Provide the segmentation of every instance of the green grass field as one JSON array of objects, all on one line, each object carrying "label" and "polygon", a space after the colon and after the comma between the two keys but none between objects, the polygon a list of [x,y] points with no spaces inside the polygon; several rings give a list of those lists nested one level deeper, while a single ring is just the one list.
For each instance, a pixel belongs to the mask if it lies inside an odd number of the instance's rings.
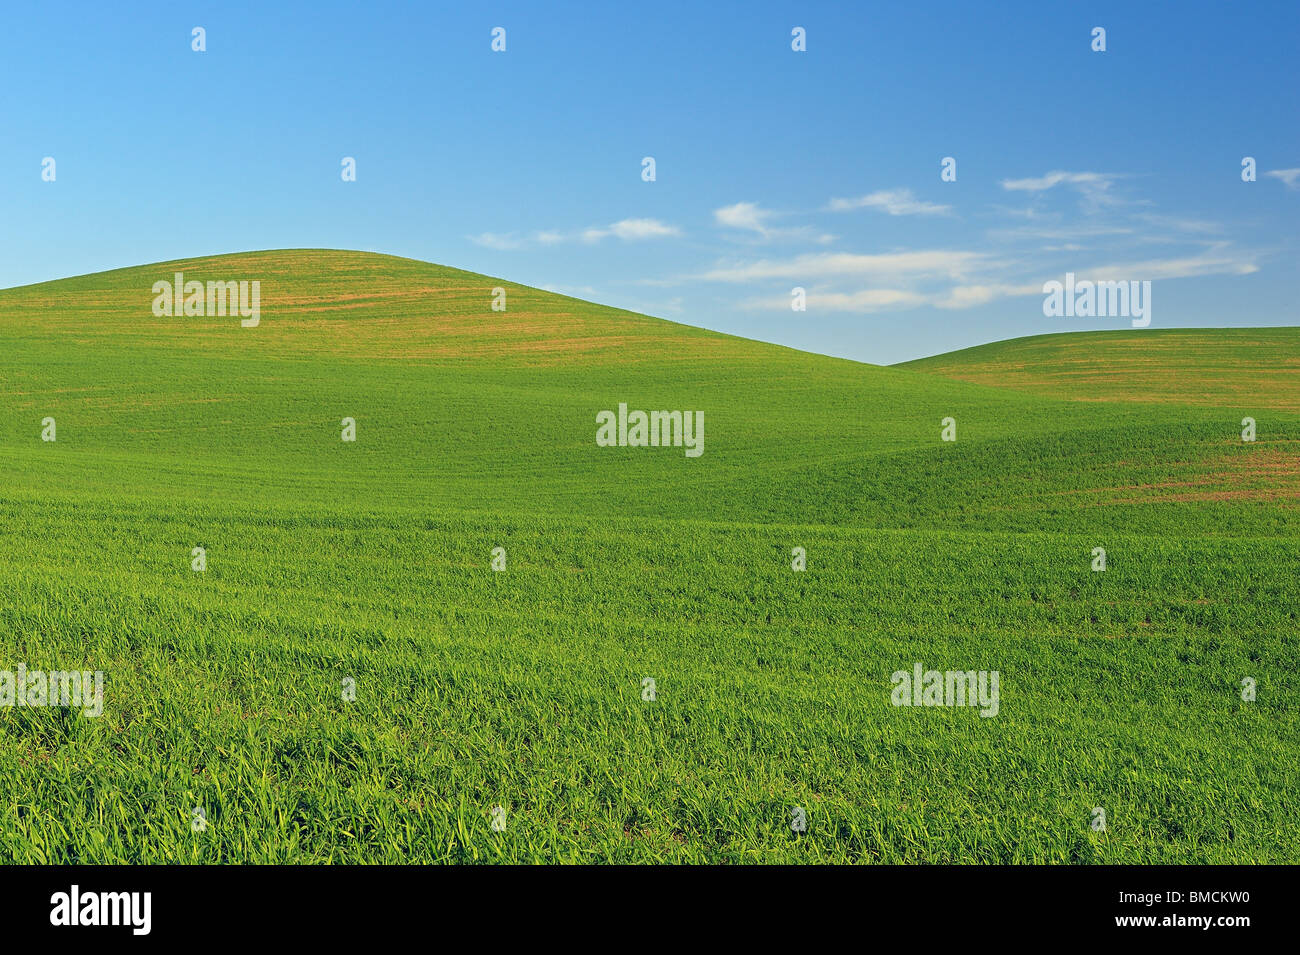
[{"label": "green grass field", "polygon": [[[1300,329],[1243,329],[1054,335],[987,346],[897,367],[870,366],[730,337],[412,260],[372,254],[303,250],[240,254],[120,270],[0,291],[0,669],[103,670],[105,711],[95,719],[66,708],[0,707],[0,861],[21,862],[697,862],[1300,863],[1297,635],[1300,631]],[[187,279],[260,279],[261,326],[243,329],[237,318],[154,318],[151,285],[183,269]],[[618,407],[704,411],[706,449],[596,447],[596,412]],[[1000,709],[891,706],[892,672],[924,667],[1000,673]],[[940,441],[941,418],[956,418],[957,441]],[[1242,442],[1243,417],[1257,418],[1258,441]],[[491,311],[493,287],[507,289],[507,311]],[[207,571],[191,570],[193,547],[206,547]],[[342,418],[356,419],[356,442],[341,441]],[[793,547],[806,548],[807,571],[791,570]],[[1107,550],[1106,572],[1090,569],[1095,546]],[[44,418],[57,419],[57,441],[42,441]],[[1106,809],[1105,832],[1089,827],[1094,807]],[[506,548],[506,571],[491,569],[493,548]]]}]

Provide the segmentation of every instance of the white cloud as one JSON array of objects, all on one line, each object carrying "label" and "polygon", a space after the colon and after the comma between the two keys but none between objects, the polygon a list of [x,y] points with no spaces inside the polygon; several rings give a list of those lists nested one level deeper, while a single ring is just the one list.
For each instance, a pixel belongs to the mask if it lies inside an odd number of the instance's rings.
[{"label": "white cloud", "polygon": [[[870,312],[926,306],[957,310],[984,304],[1003,297],[1041,293],[1041,283],[1020,284],[994,279],[971,280],[973,273],[1004,272],[1008,265],[979,252],[956,250],[920,250],[870,255],[846,253],[808,253],[784,260],[767,259],[735,266],[722,265],[699,277],[707,280],[737,282],[787,281],[807,288],[807,306],[810,311]],[[742,302],[743,308],[775,310],[790,309],[789,292],[779,293]],[[865,280],[868,287],[842,288],[855,280]]]},{"label": "white cloud", "polygon": [[583,231],[581,238],[587,242],[596,242],[611,236],[627,241],[631,241],[678,236],[682,233],[677,227],[666,224],[656,219],[648,218],[631,218],[618,221],[605,228],[592,227]]},{"label": "white cloud", "polygon": [[1130,226],[1112,225],[1061,225],[1040,227],[1034,226],[1018,226],[1013,228],[988,230],[989,238],[1001,241],[1010,241],[1039,239],[1053,241],[1070,241],[1110,236],[1133,236],[1136,230]]},{"label": "white cloud", "polygon": [[842,276],[873,276],[960,277],[977,267],[989,264],[984,253],[963,251],[929,250],[869,255],[848,253],[808,253],[784,260],[762,260],[742,265],[717,267],[697,277],[713,281],[742,282],[769,279],[795,279],[809,281],[819,278]]},{"label": "white cloud", "polygon": [[[871,312],[894,308],[906,308],[926,304],[925,296],[907,290],[886,288],[860,290],[855,292],[807,291],[806,304],[811,311],[836,311]],[[790,311],[792,299],[788,293],[751,299],[741,302],[740,307],[749,310],[780,311]]]},{"label": "white cloud", "polygon": [[[962,309],[985,304],[1004,297],[1041,294],[1041,283],[1023,285],[995,284],[983,285],[963,285],[928,293],[896,288],[871,288],[848,292],[809,290],[806,297],[807,309],[816,312],[870,312],[926,306],[932,306],[945,309]],[[791,297],[787,294],[749,300],[741,305],[745,308],[777,311],[790,310]]]},{"label": "white cloud", "polygon": [[764,235],[769,234],[765,222],[773,215],[770,211],[761,209],[756,203],[746,202],[739,202],[733,205],[720,208],[714,211],[714,218],[719,225],[730,228],[754,231]]},{"label": "white cloud", "polygon": [[1284,182],[1288,189],[1296,189],[1300,188],[1300,168],[1285,169],[1273,170],[1265,172],[1265,175],[1279,179]]},{"label": "white cloud", "polygon": [[1000,298],[1029,295],[1042,295],[1041,283],[1016,285],[995,283],[989,284],[955,286],[944,293],[932,299],[932,303],[942,309],[961,309],[986,304]]},{"label": "white cloud", "polygon": [[1005,190],[1038,192],[1047,190],[1059,184],[1065,183],[1080,186],[1087,185],[1108,187],[1115,177],[1105,174],[1088,172],[1074,173],[1063,171],[1053,171],[1039,178],[1005,179],[999,183]]},{"label": "white cloud", "polygon": [[[1222,233],[1223,227],[1217,223],[1200,219],[1151,213],[1139,213],[1134,217],[1140,221],[1165,230],[1170,233],[1184,233],[1194,236],[1204,236]],[[1175,241],[1182,237],[1165,235],[1159,238],[1153,237],[1152,241]]]},{"label": "white cloud", "polygon": [[[925,297],[917,293],[899,289],[866,289],[849,293],[815,292],[808,295],[808,302],[810,306],[818,309],[836,311],[872,311],[887,308],[916,306],[925,302]],[[788,297],[784,307],[789,308]]]},{"label": "white cloud", "polygon": [[502,234],[487,232],[477,235],[467,236],[471,241],[478,245],[497,250],[512,250],[522,248],[523,242],[513,233]]},{"label": "white cloud", "polygon": [[1004,190],[1041,193],[1063,184],[1070,186],[1082,195],[1085,208],[1093,212],[1102,207],[1118,206],[1126,204],[1111,192],[1111,188],[1119,176],[1093,172],[1071,172],[1057,170],[1040,177],[1001,180],[1000,184]]},{"label": "white cloud", "polygon": [[1079,272],[1077,278],[1095,281],[1109,281],[1122,279],[1151,280],[1196,277],[1210,275],[1246,275],[1258,271],[1258,266],[1251,260],[1239,257],[1208,254],[1181,258],[1154,260],[1107,265]]},{"label": "white cloud", "polygon": [[628,218],[604,227],[590,227],[577,234],[568,234],[555,230],[541,230],[525,236],[514,233],[495,233],[487,232],[467,237],[476,244],[497,250],[516,250],[538,245],[549,246],[576,240],[593,243],[613,236],[626,241],[677,236],[681,234],[678,228],[650,218]]},{"label": "white cloud", "polygon": [[926,202],[916,199],[909,188],[879,191],[853,199],[835,198],[830,201],[828,208],[832,211],[848,211],[863,208],[871,208],[880,209],[893,216],[910,215],[942,215],[950,213],[950,206]]},{"label": "white cloud", "polygon": [[835,240],[836,236],[819,231],[810,226],[778,227],[770,225],[770,221],[782,216],[753,202],[740,202],[716,209],[713,214],[716,224],[724,228],[751,233],[759,240],[764,241],[776,239],[803,239],[825,245]]}]

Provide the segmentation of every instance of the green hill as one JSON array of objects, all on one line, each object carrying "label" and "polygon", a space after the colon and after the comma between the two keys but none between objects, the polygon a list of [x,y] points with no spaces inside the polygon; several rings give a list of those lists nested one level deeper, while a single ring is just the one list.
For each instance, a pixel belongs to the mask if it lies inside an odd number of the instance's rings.
[{"label": "green hill", "polygon": [[[1057,370],[1099,353],[1093,336],[1054,336],[1049,358],[975,350],[885,369],[704,331],[415,260],[353,252],[293,249],[162,263],[0,291],[0,667],[104,670],[105,715],[91,720],[63,709],[0,708],[0,861],[802,861],[1297,862],[1295,689],[1298,408],[1273,387],[1300,355],[1295,334],[1233,352],[1241,385],[1194,404],[1152,390],[1091,402]],[[891,675],[918,662],[938,670],[998,670],[1002,696],[995,719],[968,708],[891,706]],[[260,318],[155,316],[153,285],[180,271],[188,281],[260,280]],[[703,454],[674,447],[598,447],[597,414],[619,408],[704,413]],[[1146,379],[1176,383],[1214,348],[1152,350]],[[1107,832],[1088,828],[1093,807],[1108,808]],[[1240,440],[1245,415],[1258,419],[1258,441]],[[1091,571],[1093,548],[1107,549],[1107,571]],[[792,548],[806,549],[807,571],[792,571]],[[1256,701],[1241,699],[1242,678],[1259,682]],[[939,439],[946,417],[956,419],[957,441]],[[790,830],[794,807],[806,813],[807,832]],[[42,441],[43,419],[56,419],[57,440]],[[202,546],[208,569],[191,570],[193,548]]]},{"label": "green hill", "polygon": [[959,380],[1029,391],[1040,395],[1086,401],[1169,402],[1225,407],[1250,406],[1271,410],[1300,411],[1300,327],[1272,328],[1162,329],[1051,334],[998,342],[904,363],[897,366]]}]

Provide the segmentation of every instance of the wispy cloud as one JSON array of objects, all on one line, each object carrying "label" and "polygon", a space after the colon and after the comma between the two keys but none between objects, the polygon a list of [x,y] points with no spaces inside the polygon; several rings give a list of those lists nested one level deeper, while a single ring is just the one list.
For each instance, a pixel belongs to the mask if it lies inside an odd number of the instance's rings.
[{"label": "wispy cloud", "polygon": [[[806,289],[807,308],[812,311],[843,312],[872,312],[926,306],[948,309],[968,308],[1011,295],[1041,294],[1041,284],[1007,281],[994,277],[1006,273],[1010,264],[983,253],[965,250],[920,250],[877,254],[833,253],[809,253],[786,259],[765,259],[737,265],[722,264],[696,278],[714,281],[749,283],[787,281]],[[775,310],[790,309],[789,291],[752,298],[741,303],[745,309]]]},{"label": "wispy cloud", "polygon": [[1016,192],[1043,193],[1059,185],[1068,185],[1081,195],[1085,208],[1091,211],[1104,207],[1120,205],[1124,202],[1112,192],[1112,187],[1119,176],[1112,174],[1092,172],[1073,172],[1056,170],[1039,177],[1000,180],[1000,184],[1004,190]]},{"label": "wispy cloud", "polygon": [[766,236],[769,231],[767,222],[773,214],[752,202],[739,202],[732,205],[719,208],[714,211],[714,218],[717,224],[729,228],[753,231]]},{"label": "wispy cloud", "polygon": [[1223,233],[1222,224],[1206,220],[1180,216],[1173,216],[1151,213],[1136,213],[1134,218],[1146,224],[1163,230],[1160,239],[1174,241],[1182,240],[1189,236],[1208,236]]},{"label": "wispy cloud", "polygon": [[[946,309],[962,309],[985,304],[1004,297],[1041,294],[1041,283],[1016,284],[996,283],[992,284],[960,285],[929,292],[898,288],[869,288],[846,292],[821,289],[810,289],[806,295],[807,309],[816,312],[858,312],[865,313],[928,306]],[[790,309],[791,297],[786,294],[751,299],[741,303],[741,307],[750,310],[784,311]]]},{"label": "wispy cloud", "polygon": [[[849,292],[839,292],[814,289],[806,293],[806,306],[814,312],[845,312],[866,313],[915,307],[926,304],[926,297],[908,290],[892,288],[875,288]],[[751,298],[740,302],[739,307],[748,311],[790,312],[792,297],[787,293]]]},{"label": "wispy cloud", "polygon": [[752,202],[739,202],[732,205],[715,209],[713,214],[715,222],[721,227],[748,233],[762,240],[785,239],[807,239],[822,244],[833,242],[836,237],[807,226],[778,227],[771,224],[772,220],[777,219],[781,215]]},{"label": "wispy cloud", "polygon": [[1247,275],[1258,271],[1258,266],[1252,257],[1216,251],[1200,255],[1132,262],[1121,262],[1088,269],[1077,270],[1080,277],[1092,280],[1108,281],[1123,277],[1140,280],[1151,280],[1185,278],[1213,275]]},{"label": "wispy cloud", "polygon": [[[983,251],[966,248],[898,248],[874,254],[811,249],[809,243],[831,239],[814,224],[791,224],[791,218],[868,209],[894,216],[950,216],[952,207],[919,199],[908,189],[879,190],[856,198],[834,198],[818,210],[800,213],[782,212],[750,199],[712,209],[712,219],[726,243],[765,244],[791,239],[792,248],[779,254],[772,250],[716,258],[711,267],[667,277],[637,279],[623,284],[670,289],[704,281],[737,285],[753,296],[736,303],[744,310],[789,310],[791,287],[804,288],[809,312],[875,313],[920,308],[947,310],[973,309],[1006,299],[1041,296],[1043,283],[1069,272],[1095,281],[1175,279],[1214,275],[1243,276],[1258,271],[1257,255],[1234,248],[1222,224],[1188,215],[1159,214],[1145,199],[1115,193],[1126,174],[1058,170],[1034,177],[1001,180],[1001,191],[1024,196],[1024,206],[994,204],[985,209],[1002,223],[983,232]],[[637,242],[681,236],[680,227],[644,216],[568,232],[554,230],[529,233],[484,233],[471,239],[490,248],[511,249],[568,243]],[[666,295],[654,303],[632,298],[619,304],[643,311],[677,314],[696,297]],[[1292,188],[1300,188],[1300,169],[1266,172]],[[1055,191],[1080,200],[1053,204],[1042,197]],[[1155,245],[1166,246],[1164,258],[1151,258]],[[580,288],[574,291],[593,297],[594,290]]]},{"label": "wispy cloud", "polygon": [[542,230],[530,234],[486,232],[466,237],[472,242],[481,246],[501,251],[516,250],[538,246],[548,246],[573,241],[595,243],[611,237],[626,241],[633,241],[680,236],[681,229],[652,218],[627,218],[603,227],[590,227],[575,233],[566,233],[556,230]]},{"label": "wispy cloud", "polygon": [[588,228],[581,233],[582,240],[588,242],[597,242],[612,236],[625,241],[635,241],[656,238],[674,237],[681,235],[680,229],[652,218],[631,218],[621,220],[603,228]]},{"label": "wispy cloud", "polygon": [[1075,225],[1025,226],[989,230],[987,234],[990,239],[1002,241],[1034,240],[1063,241],[1067,242],[1111,236],[1133,236],[1136,230],[1132,226],[1116,225],[1079,224]]},{"label": "wispy cloud", "polygon": [[787,259],[764,259],[740,265],[720,265],[697,277],[709,281],[742,282],[770,279],[795,279],[810,280],[827,277],[875,276],[879,275],[923,277],[927,276],[960,277],[989,262],[987,255],[973,251],[922,250],[883,254],[828,253],[807,253]]},{"label": "wispy cloud", "polygon": [[909,189],[895,189],[878,191],[856,198],[833,198],[827,208],[831,211],[843,212],[866,208],[879,209],[893,216],[918,215],[945,215],[950,213],[951,206],[918,200]]},{"label": "wispy cloud", "polygon": [[1034,178],[1010,179],[1001,180],[1000,184],[1005,190],[1038,192],[1047,190],[1059,184],[1066,183],[1076,185],[1108,186],[1114,177],[1104,174],[1088,172],[1076,173],[1061,171],[1053,171],[1041,177]]},{"label": "wispy cloud", "polygon": [[497,250],[515,250],[523,247],[524,241],[514,233],[497,233],[485,232],[480,234],[467,237],[470,241],[478,245]]},{"label": "wispy cloud", "polygon": [[985,284],[964,285],[951,288],[933,298],[933,304],[939,308],[950,309],[961,309],[987,304],[995,300],[1008,297],[1042,294],[1042,283],[1024,283],[1020,284],[998,283]]},{"label": "wispy cloud", "polygon": [[1277,178],[1283,182],[1290,189],[1300,189],[1300,168],[1290,168],[1286,169],[1273,170],[1265,172],[1266,176]]}]

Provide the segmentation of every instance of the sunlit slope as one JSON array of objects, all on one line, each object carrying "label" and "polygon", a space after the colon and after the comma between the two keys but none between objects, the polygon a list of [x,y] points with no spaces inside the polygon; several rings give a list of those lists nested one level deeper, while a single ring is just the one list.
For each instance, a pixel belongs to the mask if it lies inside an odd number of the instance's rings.
[{"label": "sunlit slope", "polygon": [[[1262,407],[1253,394],[1214,408],[1122,403],[1088,404],[903,369],[869,366],[709,332],[428,263],[368,253],[298,250],[221,256],[126,269],[0,292],[0,436],[2,489],[17,497],[63,493],[128,501],[239,500],[270,507],[353,501],[363,507],[662,517],[764,523],[1020,530],[1156,529],[1182,525],[1186,502],[1202,504],[1210,534],[1280,533],[1291,527],[1300,484],[1293,464],[1300,420],[1293,412],[1260,415],[1260,441],[1243,446],[1239,420]],[[703,411],[706,450],[693,460],[678,448],[602,448],[595,445],[595,414],[625,402],[630,409]],[[152,284],[181,270],[187,279],[261,281],[261,325],[244,329],[236,317],[154,317]],[[57,419],[58,442],[39,441],[42,419]],[[940,442],[941,420],[957,419],[958,442]],[[339,440],[344,417],[357,420],[356,443]],[[506,289],[506,311],[491,310],[494,288]]]},{"label": "sunlit slope", "polygon": [[[645,359],[699,361],[760,354],[766,349],[752,342],[586,302],[465,271],[389,255],[333,250],[276,250],[184,259],[93,274],[0,291],[0,305],[8,331],[27,326],[35,336],[57,334],[70,344],[153,349],[155,354],[204,349],[211,358],[259,357],[278,360],[324,357],[432,365],[503,364],[518,368],[637,363]],[[254,336],[226,317],[157,318],[151,312],[153,282],[171,279],[179,271],[187,281],[259,280],[262,322]],[[493,289],[506,289],[505,311],[492,310]]]},{"label": "sunlit slope", "polygon": [[[1300,629],[1295,455],[1300,415],[1253,405],[1073,401],[903,369],[868,366],[693,329],[438,266],[364,253],[287,251],[165,263],[0,292],[0,668],[102,669],[106,686],[102,719],[58,709],[0,708],[0,862],[488,861],[1296,862],[1297,633]],[[242,329],[237,318],[155,318],[150,287],[180,269],[188,279],[261,280],[261,325]],[[914,665],[1000,672],[1000,714],[891,705],[891,673]],[[705,412],[705,449],[596,447],[596,414],[619,406]],[[1240,418],[1258,415],[1259,441],[1242,443]],[[791,807],[807,810],[807,832],[790,831]],[[1096,806],[1108,810],[1107,832],[1088,827]],[[342,418],[356,418],[356,442],[340,441]],[[495,805],[510,812],[504,833],[489,825]],[[957,419],[957,441],[939,440],[945,417]],[[41,441],[43,418],[57,419],[57,441]],[[489,567],[494,547],[509,554],[504,573]],[[201,837],[190,827],[195,806],[210,822]],[[1090,569],[1097,546],[1109,554],[1105,573]],[[506,312],[490,309],[496,287],[507,290]],[[806,550],[806,571],[791,569],[792,548]],[[193,547],[206,548],[206,571],[192,569]],[[1243,678],[1258,681],[1258,699],[1242,698]],[[644,678],[657,679],[657,700],[642,698]]]},{"label": "sunlit slope", "polygon": [[1275,328],[1169,329],[1082,332],[1043,335],[992,343],[909,362],[897,366],[959,380],[1023,390],[1050,397],[1086,401],[1169,402],[1202,405],[1300,411],[1300,327]]}]

